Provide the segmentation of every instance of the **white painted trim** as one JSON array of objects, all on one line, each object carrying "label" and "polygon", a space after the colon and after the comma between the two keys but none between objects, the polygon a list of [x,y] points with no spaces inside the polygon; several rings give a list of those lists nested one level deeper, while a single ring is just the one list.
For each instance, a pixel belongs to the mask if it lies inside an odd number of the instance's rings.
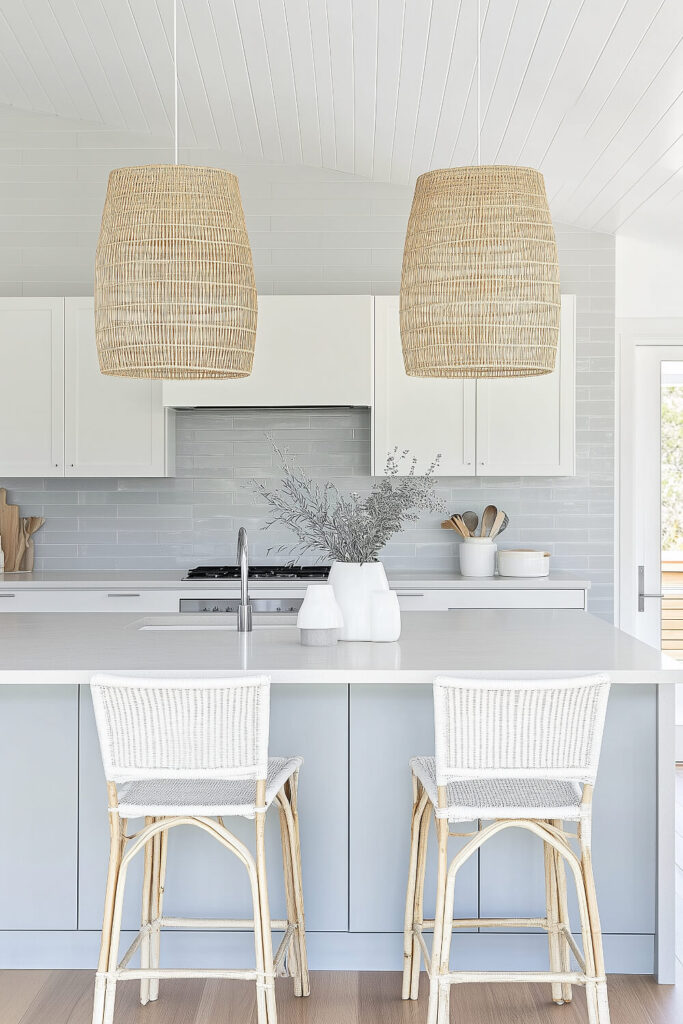
[{"label": "white painted trim", "polygon": [[[672,348],[680,352],[679,358],[683,359],[683,318],[621,318],[616,321],[617,348],[616,353],[617,379],[615,421],[616,453],[615,606],[619,627],[634,635],[638,634],[636,595],[637,591],[636,575],[638,560],[637,497],[642,503],[643,491],[636,482],[638,446],[652,444],[655,439],[636,429],[637,373],[638,352],[651,347]],[[674,757],[675,731],[675,689],[658,686],[657,737],[657,882],[656,905],[655,971],[659,984],[673,984],[675,980],[675,795]],[[655,518],[659,517],[659,506],[657,502]]]}]

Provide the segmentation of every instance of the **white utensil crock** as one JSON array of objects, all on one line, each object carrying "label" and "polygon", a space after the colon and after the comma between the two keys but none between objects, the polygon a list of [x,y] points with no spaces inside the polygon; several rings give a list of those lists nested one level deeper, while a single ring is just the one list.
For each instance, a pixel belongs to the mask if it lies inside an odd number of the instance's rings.
[{"label": "white utensil crock", "polygon": [[462,539],[459,550],[461,576],[476,578],[492,577],[495,572],[496,553],[497,545],[488,537],[471,537]]},{"label": "white utensil crock", "polygon": [[373,642],[393,642],[399,639],[401,631],[401,620],[399,602],[397,594],[390,590],[386,591],[382,590],[373,592],[371,596],[371,637]]},{"label": "white utensil crock", "polygon": [[360,563],[346,563],[335,561],[330,568],[329,581],[333,588],[336,600],[342,612],[343,624],[340,634],[340,640],[357,641],[372,641],[371,604],[374,590],[388,591],[389,587],[382,562]]}]

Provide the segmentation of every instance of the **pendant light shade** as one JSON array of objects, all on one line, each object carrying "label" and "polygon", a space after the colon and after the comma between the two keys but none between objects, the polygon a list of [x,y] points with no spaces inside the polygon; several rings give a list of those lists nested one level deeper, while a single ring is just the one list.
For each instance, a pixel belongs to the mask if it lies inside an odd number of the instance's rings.
[{"label": "pendant light shade", "polygon": [[121,167],[110,174],[96,254],[95,273],[95,332],[101,372],[109,375],[140,378],[240,378],[251,374],[257,321],[257,300],[252,260],[237,177],[222,169],[176,165]]},{"label": "pendant light shade", "polygon": [[421,175],[417,180],[405,243],[401,283],[400,308],[401,337],[406,374],[413,376],[471,378],[536,376],[553,371],[559,336],[560,308],[559,268],[556,243],[542,173],[530,168],[496,165],[439,169]]}]

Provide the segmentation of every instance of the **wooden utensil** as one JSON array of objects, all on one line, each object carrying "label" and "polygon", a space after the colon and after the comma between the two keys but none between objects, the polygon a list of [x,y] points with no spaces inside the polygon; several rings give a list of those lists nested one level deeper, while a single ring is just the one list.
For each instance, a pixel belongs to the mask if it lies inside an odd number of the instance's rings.
[{"label": "wooden utensil", "polygon": [[482,517],[480,536],[484,537],[489,536],[498,512],[496,506],[492,505],[488,505],[484,510]]},{"label": "wooden utensil", "polygon": [[21,571],[32,571],[34,566],[35,548],[33,538],[33,534],[45,524],[45,518],[34,516],[26,518],[22,521],[26,532],[26,543],[21,565]]},{"label": "wooden utensil", "polygon": [[472,511],[467,511],[462,514],[462,519],[473,537],[479,522],[478,515]]},{"label": "wooden utensil", "polygon": [[501,533],[502,533],[509,523],[509,519],[506,513],[501,509],[497,514],[490,532],[491,540]]},{"label": "wooden utensil", "polygon": [[450,517],[454,525],[463,538],[467,538],[471,536],[469,531],[463,520],[461,515],[457,513]]},{"label": "wooden utensil", "polygon": [[7,494],[5,488],[0,488],[0,540],[5,560],[5,572],[15,571],[18,567],[17,556],[19,546],[20,528],[19,506],[7,505]]}]

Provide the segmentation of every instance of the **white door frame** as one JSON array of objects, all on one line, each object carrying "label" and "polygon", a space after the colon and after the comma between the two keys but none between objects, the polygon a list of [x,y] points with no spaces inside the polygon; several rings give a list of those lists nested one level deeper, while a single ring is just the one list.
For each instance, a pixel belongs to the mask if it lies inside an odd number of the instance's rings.
[{"label": "white door frame", "polygon": [[[616,320],[617,350],[616,432],[617,452],[615,559],[615,621],[625,631],[637,635],[640,624],[637,619],[637,565],[643,561],[642,540],[639,536],[636,496],[642,501],[645,494],[656,494],[655,518],[660,514],[659,491],[651,482],[659,477],[659,461],[652,464],[652,481],[636,480],[636,460],[640,445],[654,443],[656,438],[637,429],[636,414],[638,353],[646,346],[671,347],[681,352],[671,357],[683,359],[683,318],[631,318]],[[671,984],[675,983],[675,776],[674,772],[675,710],[675,691],[673,685],[662,684],[657,687],[657,879],[656,904],[655,970],[658,983]],[[656,593],[661,590],[661,576],[657,577]]]}]

